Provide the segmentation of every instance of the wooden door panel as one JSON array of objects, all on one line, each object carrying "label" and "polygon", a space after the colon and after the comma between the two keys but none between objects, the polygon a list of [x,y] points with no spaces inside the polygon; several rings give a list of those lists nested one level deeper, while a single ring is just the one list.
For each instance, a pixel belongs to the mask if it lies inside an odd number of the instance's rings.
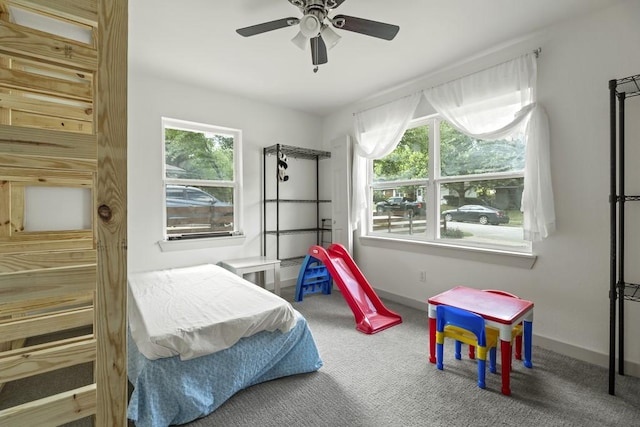
[{"label": "wooden door panel", "polygon": [[[127,393],[126,364],[126,152],[127,0],[0,0],[0,338],[0,392],[4,383],[92,361],[95,367],[94,383],[0,411],[0,425],[58,425],[95,415],[95,424],[101,426],[125,426]],[[69,230],[30,228],[29,193],[31,186],[46,187],[46,192],[67,188],[89,189],[91,217],[89,229]],[[58,20],[60,25],[71,25],[87,36],[87,40],[72,40],[50,32],[36,24],[14,18],[30,14]],[[67,207],[52,197],[51,209],[59,212]],[[38,210],[38,219],[46,218],[47,210]]]}]

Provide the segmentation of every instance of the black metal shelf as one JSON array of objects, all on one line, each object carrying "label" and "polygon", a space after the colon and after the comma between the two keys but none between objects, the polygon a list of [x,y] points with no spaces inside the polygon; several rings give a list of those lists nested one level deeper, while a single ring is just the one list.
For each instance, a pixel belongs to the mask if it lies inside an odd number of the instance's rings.
[{"label": "black metal shelf", "polygon": [[[264,256],[274,256],[281,261],[281,267],[301,265],[306,253],[299,256],[281,258],[280,247],[281,247],[280,236],[310,233],[316,233],[316,244],[320,245],[323,232],[330,231],[321,226],[320,219],[320,204],[332,201],[319,198],[319,180],[320,160],[331,158],[330,152],[278,144],[263,148],[263,243],[262,252]],[[290,159],[300,159],[311,160],[315,163],[315,199],[280,199],[280,187],[281,183],[276,174],[272,174],[275,180],[275,196],[267,197],[267,157],[274,156],[279,159],[282,152]],[[280,209],[282,204],[301,204],[315,204],[315,215],[309,215],[309,222],[314,221],[314,225],[310,227],[291,229],[283,229],[281,224]],[[275,204],[275,230],[267,228],[268,204]],[[275,236],[275,254],[268,253],[268,247],[267,236]],[[300,193],[308,196],[314,194],[310,189],[300,188]],[[279,162],[275,161],[276,173]]]},{"label": "black metal shelf", "polygon": [[313,160],[320,159],[326,159],[331,157],[331,153],[329,152],[311,149],[280,144],[277,144],[264,148],[264,155],[275,155],[279,151],[287,155],[287,157],[294,158]]},{"label": "black metal shelf", "polygon": [[638,75],[630,76],[625,78],[616,80],[615,83],[616,87],[615,90],[617,95],[620,96],[624,93],[624,97],[631,97],[635,96],[640,95],[640,74]]},{"label": "black metal shelf", "polygon": [[[640,285],[625,282],[625,201],[640,201],[640,196],[625,195],[625,103],[626,99],[640,94],[640,74],[621,79],[609,81],[610,121],[610,192],[609,196],[610,210],[610,281],[609,298],[610,302],[609,383],[609,394],[615,395],[615,383],[616,353],[618,357],[618,373],[624,376],[624,338],[625,334],[624,311],[624,301],[633,301],[640,302]],[[618,348],[616,352],[616,331]]]},{"label": "black metal shelf", "polygon": [[636,302],[640,302],[640,285],[631,283],[625,283],[623,289],[621,289],[621,294],[623,294],[625,300],[635,301]]}]

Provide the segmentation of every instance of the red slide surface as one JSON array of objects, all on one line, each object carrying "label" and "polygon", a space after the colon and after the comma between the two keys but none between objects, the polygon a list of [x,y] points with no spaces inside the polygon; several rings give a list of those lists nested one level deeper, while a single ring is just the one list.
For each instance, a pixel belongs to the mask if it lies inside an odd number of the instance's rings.
[{"label": "red slide surface", "polygon": [[367,334],[372,334],[401,323],[402,319],[400,315],[386,308],[355,263],[346,249],[341,244],[333,244],[326,249],[320,246],[313,246],[309,249],[308,254],[324,263],[332,278],[342,293],[354,315],[356,323],[356,329]]}]

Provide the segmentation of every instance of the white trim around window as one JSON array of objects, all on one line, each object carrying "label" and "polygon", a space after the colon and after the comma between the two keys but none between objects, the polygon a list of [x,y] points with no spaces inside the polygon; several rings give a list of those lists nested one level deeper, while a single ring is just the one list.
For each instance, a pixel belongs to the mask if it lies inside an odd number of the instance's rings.
[{"label": "white trim around window", "polygon": [[162,122],[163,165],[162,169],[163,201],[163,231],[164,239],[159,243],[163,251],[236,244],[243,237],[242,162],[242,130],[163,117]]},{"label": "white trim around window", "polygon": [[[428,125],[428,165],[426,175],[410,176],[374,180],[374,160],[368,160],[368,200],[370,204],[361,241],[363,245],[373,245],[427,253],[526,268],[531,268],[537,259],[532,253],[532,244],[522,237],[522,226],[516,225],[523,220],[519,208],[524,172],[519,165],[504,171],[492,171],[443,177],[441,173],[441,152],[440,139],[441,119],[435,115],[410,121],[409,130]],[[450,209],[443,201],[460,193],[447,193],[446,189],[456,183],[463,187],[475,188],[470,194],[466,193],[463,197],[473,200],[464,204],[477,204],[495,207],[488,203],[479,203],[477,193],[480,189],[491,194],[493,204],[500,206],[501,215],[509,211],[514,219],[511,224],[502,222],[501,218],[490,219],[488,225],[458,221],[451,221],[442,226],[445,210]],[[384,205],[384,197],[413,202],[421,202],[423,206],[409,208],[407,204],[398,209]],[[499,183],[500,187],[496,189],[490,186]],[[520,151],[525,150],[518,145]]]}]

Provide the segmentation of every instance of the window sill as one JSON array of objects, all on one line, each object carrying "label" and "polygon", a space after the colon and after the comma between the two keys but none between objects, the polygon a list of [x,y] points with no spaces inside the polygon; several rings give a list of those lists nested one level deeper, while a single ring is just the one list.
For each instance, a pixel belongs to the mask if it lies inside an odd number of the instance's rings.
[{"label": "window sill", "polygon": [[468,247],[432,242],[409,240],[394,239],[372,236],[362,236],[358,239],[363,246],[379,247],[396,250],[418,253],[423,253],[427,255],[441,256],[514,267],[527,269],[531,269],[537,260],[537,256],[532,254],[502,250]]},{"label": "window sill", "polygon": [[172,241],[164,240],[158,241],[158,245],[160,246],[162,252],[166,252],[203,249],[241,245],[245,242],[245,235],[235,235],[233,236],[217,237],[177,240],[170,240]]}]

